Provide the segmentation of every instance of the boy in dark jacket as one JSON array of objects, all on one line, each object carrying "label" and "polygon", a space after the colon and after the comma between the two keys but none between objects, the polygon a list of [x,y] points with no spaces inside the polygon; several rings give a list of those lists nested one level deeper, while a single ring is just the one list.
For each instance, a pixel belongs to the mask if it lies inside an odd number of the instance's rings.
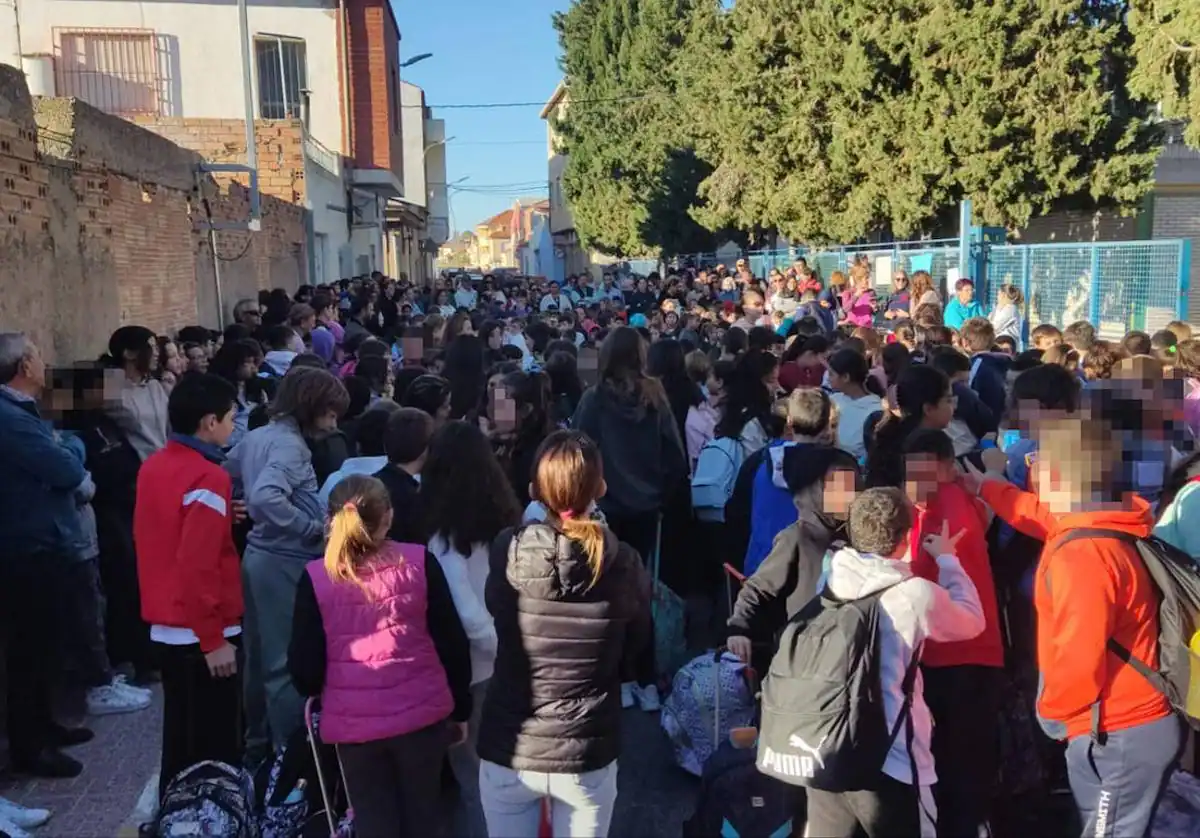
[{"label": "boy in dark jacket", "polygon": [[421,513],[419,474],[424,465],[430,440],[434,427],[433,419],[426,412],[413,408],[400,408],[389,417],[384,437],[384,444],[389,463],[375,475],[387,488],[393,508],[393,517],[389,537],[398,543],[427,544],[428,538]]},{"label": "boy in dark jacket", "polygon": [[952,423],[945,431],[953,439],[956,456],[963,456],[975,448],[981,439],[998,431],[998,416],[981,398],[969,383],[972,361],[953,347],[938,347],[931,351],[928,362],[932,366],[945,374],[950,380],[956,402]]},{"label": "boy in dark jacket", "polygon": [[857,463],[850,453],[829,446],[805,445],[790,449],[784,463],[785,474],[799,514],[798,520],[778,534],[768,555],[743,585],[728,621],[728,645],[731,651],[761,672],[765,672],[764,660],[752,661],[752,647],[758,645],[761,652],[772,651],[775,635],[793,615],[818,594],[826,553],[832,545],[843,537],[845,519],[859,479]]},{"label": "boy in dark jacket", "polygon": [[992,351],[995,338],[995,329],[989,320],[977,316],[965,322],[960,329],[960,339],[963,350],[971,356],[969,382],[970,386],[996,418],[1003,414],[1007,399],[1006,382],[1008,369],[1012,361],[1011,357],[1003,353]]},{"label": "boy in dark jacket", "polygon": [[240,563],[231,532],[234,515],[231,477],[221,466],[223,449],[233,431],[236,393],[230,383],[210,373],[184,376],[169,395],[168,414],[173,432],[166,446],[145,460],[138,476],[134,526],[143,614],[161,658],[164,711],[160,796],[175,775],[195,763],[212,759],[238,766],[242,755],[242,687],[238,662],[243,608]]}]

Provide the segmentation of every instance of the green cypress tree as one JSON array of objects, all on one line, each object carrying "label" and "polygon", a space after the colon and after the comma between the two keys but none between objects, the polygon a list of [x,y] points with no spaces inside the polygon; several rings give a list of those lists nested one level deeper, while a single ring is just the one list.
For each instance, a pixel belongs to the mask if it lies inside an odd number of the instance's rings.
[{"label": "green cypress tree", "polygon": [[1127,22],[1134,37],[1133,48],[1136,64],[1129,86],[1137,94],[1160,104],[1165,117],[1191,120],[1184,133],[1186,142],[1200,149],[1200,0],[1131,0]]},{"label": "green cypress tree", "polygon": [[1149,187],[1156,153],[1154,132],[1146,126],[1146,112],[1124,94],[1130,42],[1119,5],[1103,0],[740,0],[724,19],[729,45],[694,83],[693,95],[711,104],[699,113],[698,146],[715,169],[702,185],[695,215],[708,226],[775,229],[804,242],[849,241],[882,229],[905,237],[934,230],[963,197],[971,197],[983,223],[1019,227],[1033,215],[1078,202],[1133,207]]},{"label": "green cypress tree", "polygon": [[676,66],[682,55],[695,0],[577,0],[568,11],[554,17],[563,53],[562,63],[569,91],[569,104],[560,126],[568,159],[562,186],[571,205],[577,232],[585,246],[620,255],[639,255],[657,251],[674,252],[706,249],[712,246],[712,235],[688,214],[699,184],[711,171],[694,153],[689,116],[676,106]]}]

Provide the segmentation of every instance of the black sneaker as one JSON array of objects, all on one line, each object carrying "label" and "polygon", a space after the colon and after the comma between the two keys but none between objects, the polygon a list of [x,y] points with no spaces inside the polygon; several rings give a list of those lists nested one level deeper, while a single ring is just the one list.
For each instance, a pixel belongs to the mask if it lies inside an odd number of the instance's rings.
[{"label": "black sneaker", "polygon": [[60,748],[68,748],[84,744],[93,740],[95,736],[93,731],[85,727],[70,728],[56,724],[50,730],[48,740],[53,747]]},{"label": "black sneaker", "polygon": [[12,757],[11,767],[14,772],[47,779],[65,779],[77,777],[82,773],[83,767],[81,763],[58,750],[53,748],[45,748],[31,759]]}]

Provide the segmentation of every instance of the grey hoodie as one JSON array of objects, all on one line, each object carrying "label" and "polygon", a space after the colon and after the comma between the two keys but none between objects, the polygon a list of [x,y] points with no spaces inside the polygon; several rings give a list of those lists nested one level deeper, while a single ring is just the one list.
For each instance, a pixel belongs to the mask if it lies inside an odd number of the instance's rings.
[{"label": "grey hoodie", "polygon": [[[972,639],[984,631],[985,620],[977,590],[955,556],[938,556],[939,579],[937,584],[913,575],[909,560],[883,558],[844,547],[833,556],[827,583],[830,593],[842,600],[860,599],[887,588],[880,598],[879,670],[887,729],[894,727],[903,702],[902,681],[914,651],[928,639],[942,642]],[[933,785],[937,780],[931,749],[932,719],[923,695],[923,678],[918,668],[910,707],[913,721],[913,761],[909,756],[906,736],[902,730],[891,747],[881,771],[901,783],[913,785],[912,762],[916,762],[921,787]]]},{"label": "grey hoodie", "polygon": [[322,554],[324,539],[324,512],[319,498],[318,487],[307,443],[293,420],[283,417],[250,432],[229,452],[225,467],[234,480],[235,492],[243,493],[249,516],[254,523],[248,538],[249,544],[268,554],[310,559]]}]

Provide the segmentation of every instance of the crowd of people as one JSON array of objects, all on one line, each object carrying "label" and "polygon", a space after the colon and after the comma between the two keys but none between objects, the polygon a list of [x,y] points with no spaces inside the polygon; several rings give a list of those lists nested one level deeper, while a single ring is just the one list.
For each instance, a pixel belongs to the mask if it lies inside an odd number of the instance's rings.
[{"label": "crowd of people", "polygon": [[[1133,545],[1080,530],[1160,537],[1190,556],[1200,556],[1196,440],[1200,430],[1200,343],[1183,322],[1107,342],[1087,323],[1029,328],[1019,289],[1005,285],[987,309],[965,278],[945,300],[927,272],[896,272],[885,295],[865,260],[823,279],[802,260],[767,275],[680,266],[666,276],[584,275],[556,281],[447,275],[424,289],[377,274],[240,301],[223,332],[188,325],[171,338],[133,324],[116,329],[99,361],[50,369],[26,334],[0,334],[0,523],[8,537],[0,569],[11,769],[38,777],[76,777],[85,767],[64,751],[93,735],[56,718],[56,696],[77,694],[92,715],[143,711],[158,680],[164,697],[161,793],[182,770],[205,759],[253,767],[270,762],[304,728],[306,698],[320,698],[322,740],[338,746],[359,836],[437,834],[441,787],[456,784],[473,828],[495,836],[535,836],[546,798],[554,836],[605,836],[616,804],[620,710],[657,711],[670,674],[655,656],[652,583],[710,605],[688,637],[713,637],[765,673],[781,629],[822,590],[847,600],[881,592],[880,681],[889,728],[910,713],[914,734],[897,738],[869,789],[798,797],[796,831],[815,836],[970,835],[1023,813],[1001,805],[1060,783],[1070,788],[1087,835],[1143,836],[1185,737],[1164,696],[1108,650],[1114,641],[1154,668],[1159,630],[1154,586]],[[691,489],[715,446],[733,453],[734,474],[719,510],[694,507]],[[48,815],[0,802],[0,830],[16,837]],[[746,577],[730,612],[722,609],[725,564]]]}]

